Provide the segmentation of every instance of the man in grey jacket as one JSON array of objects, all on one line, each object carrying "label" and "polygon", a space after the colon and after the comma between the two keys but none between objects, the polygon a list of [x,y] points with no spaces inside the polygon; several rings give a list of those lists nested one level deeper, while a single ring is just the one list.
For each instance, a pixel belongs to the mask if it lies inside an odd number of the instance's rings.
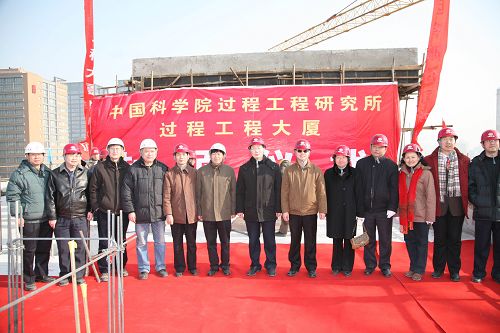
[{"label": "man in grey jacket", "polygon": [[[16,216],[15,202],[19,202],[18,220],[17,223],[19,227],[23,228],[23,238],[46,238],[46,240],[25,240],[23,243],[25,248],[23,252],[23,278],[25,283],[24,287],[26,291],[32,291],[36,289],[35,281],[48,283],[54,281],[54,278],[48,276],[48,267],[53,229],[49,226],[48,219],[45,208],[45,194],[50,171],[43,163],[45,152],[44,146],[38,142],[30,142],[25,149],[25,154],[26,158],[12,174],[9,181],[7,189],[7,200],[10,204],[10,210],[11,216]],[[35,269],[32,268],[35,263]]]},{"label": "man in grey jacket", "polygon": [[[204,230],[207,241],[207,245],[210,264],[210,269],[207,276],[213,276],[221,268],[225,276],[230,275],[229,260],[230,254],[229,250],[230,244],[231,218],[235,218],[236,200],[236,179],[234,169],[224,164],[226,152],[225,146],[219,143],[215,143],[210,149],[210,163],[200,168],[198,171],[196,190],[196,200],[197,204],[198,220],[203,222]],[[219,265],[219,258],[217,252],[217,245],[216,243],[217,233],[221,243],[221,260]]]}]

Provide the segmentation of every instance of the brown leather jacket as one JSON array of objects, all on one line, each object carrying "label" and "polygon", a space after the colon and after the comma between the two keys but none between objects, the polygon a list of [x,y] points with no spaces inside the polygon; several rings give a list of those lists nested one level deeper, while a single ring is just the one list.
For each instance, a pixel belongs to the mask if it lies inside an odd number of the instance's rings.
[{"label": "brown leather jacket", "polygon": [[300,216],[311,215],[327,212],[327,202],[326,197],[324,176],[320,168],[309,161],[303,171],[297,162],[286,168],[282,180],[281,194],[282,206],[282,212]]},{"label": "brown leather jacket", "polygon": [[165,173],[163,185],[163,210],[166,215],[173,215],[174,223],[184,224],[188,223],[191,224],[197,222],[196,203],[196,181],[197,171],[189,165],[183,170],[182,170],[176,165],[166,173]]},{"label": "brown leather jacket", "polygon": [[[429,167],[418,164],[416,168],[423,168],[422,174],[417,183],[414,213],[414,222],[423,222],[427,221],[431,222],[435,222],[436,218],[436,195],[434,185],[434,179]],[[404,164],[401,168],[400,173],[404,173],[406,176],[406,186],[409,190],[412,175]]]}]

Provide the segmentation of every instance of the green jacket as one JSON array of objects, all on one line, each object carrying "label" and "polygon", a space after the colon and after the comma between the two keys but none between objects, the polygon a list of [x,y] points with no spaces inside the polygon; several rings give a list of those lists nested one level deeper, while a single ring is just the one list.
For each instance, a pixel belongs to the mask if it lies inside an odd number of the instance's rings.
[{"label": "green jacket", "polygon": [[49,168],[42,164],[39,171],[34,168],[27,160],[23,160],[18,168],[12,174],[9,180],[6,196],[7,200],[10,204],[10,212],[11,216],[15,216],[15,202],[20,200],[20,213],[26,222],[39,222],[48,220],[45,207],[45,195],[50,172]]}]

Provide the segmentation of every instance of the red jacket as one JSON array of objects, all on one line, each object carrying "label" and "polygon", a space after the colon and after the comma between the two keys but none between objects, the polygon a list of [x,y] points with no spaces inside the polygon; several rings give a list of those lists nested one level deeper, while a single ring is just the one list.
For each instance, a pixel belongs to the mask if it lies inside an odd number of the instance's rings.
[{"label": "red jacket", "polygon": [[[470,161],[469,157],[463,154],[456,148],[455,149],[458,158],[459,174],[460,190],[462,198],[462,203],[465,214],[468,218],[468,173]],[[429,165],[434,178],[434,183],[436,194],[436,215],[440,216],[441,212],[440,211],[441,207],[440,202],[440,190],[439,186],[438,165],[438,155],[439,147],[437,147],[431,154],[425,157],[425,160]]]}]

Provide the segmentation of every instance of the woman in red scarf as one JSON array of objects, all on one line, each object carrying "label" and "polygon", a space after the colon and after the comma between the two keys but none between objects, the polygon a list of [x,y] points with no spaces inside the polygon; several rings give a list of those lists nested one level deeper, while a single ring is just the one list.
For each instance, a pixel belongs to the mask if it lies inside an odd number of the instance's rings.
[{"label": "woman in red scarf", "polygon": [[400,229],[403,234],[410,260],[410,267],[409,271],[405,273],[405,276],[415,281],[421,281],[424,274],[427,260],[429,227],[435,222],[436,197],[433,177],[429,167],[424,160],[418,145],[414,144],[409,144],[404,147],[400,166],[399,179],[399,205]]}]

